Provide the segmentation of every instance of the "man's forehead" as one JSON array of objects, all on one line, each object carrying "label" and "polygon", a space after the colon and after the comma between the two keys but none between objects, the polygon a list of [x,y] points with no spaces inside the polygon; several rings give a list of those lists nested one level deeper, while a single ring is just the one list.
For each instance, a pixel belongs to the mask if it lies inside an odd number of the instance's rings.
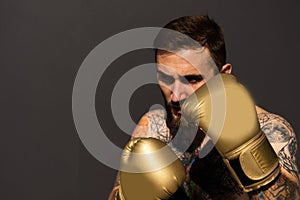
[{"label": "man's forehead", "polygon": [[181,50],[175,53],[158,54],[157,57],[158,69],[166,73],[176,73],[183,76],[190,75],[199,75],[203,74],[208,73],[215,70],[216,66],[211,57],[207,48],[203,48],[199,49],[193,49]]}]

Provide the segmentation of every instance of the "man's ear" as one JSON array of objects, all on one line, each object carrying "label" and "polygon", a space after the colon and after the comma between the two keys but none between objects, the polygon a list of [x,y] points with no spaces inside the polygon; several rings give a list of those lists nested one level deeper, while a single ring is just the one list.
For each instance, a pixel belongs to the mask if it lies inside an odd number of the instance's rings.
[{"label": "man's ear", "polygon": [[224,65],[223,65],[220,71],[222,73],[224,73],[231,74],[232,70],[232,65],[228,63]]}]

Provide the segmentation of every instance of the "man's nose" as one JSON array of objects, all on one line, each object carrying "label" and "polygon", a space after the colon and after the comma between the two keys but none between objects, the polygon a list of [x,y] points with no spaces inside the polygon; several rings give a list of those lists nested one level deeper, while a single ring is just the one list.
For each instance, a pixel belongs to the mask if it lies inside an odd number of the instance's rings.
[{"label": "man's nose", "polygon": [[173,93],[171,95],[171,100],[174,102],[179,102],[180,101],[178,97]]},{"label": "man's nose", "polygon": [[186,98],[187,98],[187,97],[184,85],[180,81],[176,80],[175,81],[172,88],[171,99],[173,102],[177,102],[182,100]]}]

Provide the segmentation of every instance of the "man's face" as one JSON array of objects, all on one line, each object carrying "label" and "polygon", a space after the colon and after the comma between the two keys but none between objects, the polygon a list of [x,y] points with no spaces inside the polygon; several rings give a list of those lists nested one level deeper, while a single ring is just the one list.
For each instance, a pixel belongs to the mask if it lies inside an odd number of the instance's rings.
[{"label": "man's face", "polygon": [[167,105],[166,105],[170,110],[172,114],[173,118],[179,118],[181,114],[180,105],[187,98],[196,90],[202,86],[205,82],[204,77],[207,79],[211,78],[214,74],[216,69],[215,64],[212,68],[211,63],[211,59],[207,49],[199,51],[195,50],[183,50],[177,54],[171,53],[157,55],[157,76],[159,85],[164,95]]}]

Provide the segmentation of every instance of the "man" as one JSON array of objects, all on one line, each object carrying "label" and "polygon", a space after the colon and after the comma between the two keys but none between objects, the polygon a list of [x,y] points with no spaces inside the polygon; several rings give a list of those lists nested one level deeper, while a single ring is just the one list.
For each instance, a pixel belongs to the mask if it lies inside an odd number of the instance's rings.
[{"label": "man", "polygon": [[[280,173],[276,178],[266,185],[258,189],[246,192],[240,187],[224,163],[222,158],[218,151],[214,148],[208,151],[207,155],[199,156],[208,146],[210,139],[201,130],[197,130],[197,134],[188,134],[196,130],[188,128],[188,127],[181,118],[182,113],[181,106],[194,92],[200,88],[210,79],[219,73],[231,74],[232,70],[232,65],[226,62],[226,53],[223,33],[220,27],[211,19],[207,16],[193,16],[189,17],[183,17],[173,20],[164,27],[185,34],[194,40],[199,44],[187,43],[184,38],[167,36],[157,39],[156,43],[164,48],[156,50],[157,71],[158,75],[158,82],[166,102],[166,113],[162,110],[157,110],[151,111],[143,116],[139,122],[132,136],[133,138],[146,137],[153,137],[168,143],[172,141],[178,132],[182,132],[184,136],[174,141],[172,147],[173,151],[177,154],[186,169],[186,177],[184,182],[178,190],[170,199],[289,199],[299,199],[299,175],[295,157],[297,146],[295,134],[291,126],[286,120],[279,116],[268,112],[261,108],[256,106],[256,111],[261,129],[266,135],[276,153],[279,158],[280,166]],[[117,185],[109,198],[114,199],[114,192],[118,190]],[[187,149],[179,148],[185,144],[189,144]]]}]

